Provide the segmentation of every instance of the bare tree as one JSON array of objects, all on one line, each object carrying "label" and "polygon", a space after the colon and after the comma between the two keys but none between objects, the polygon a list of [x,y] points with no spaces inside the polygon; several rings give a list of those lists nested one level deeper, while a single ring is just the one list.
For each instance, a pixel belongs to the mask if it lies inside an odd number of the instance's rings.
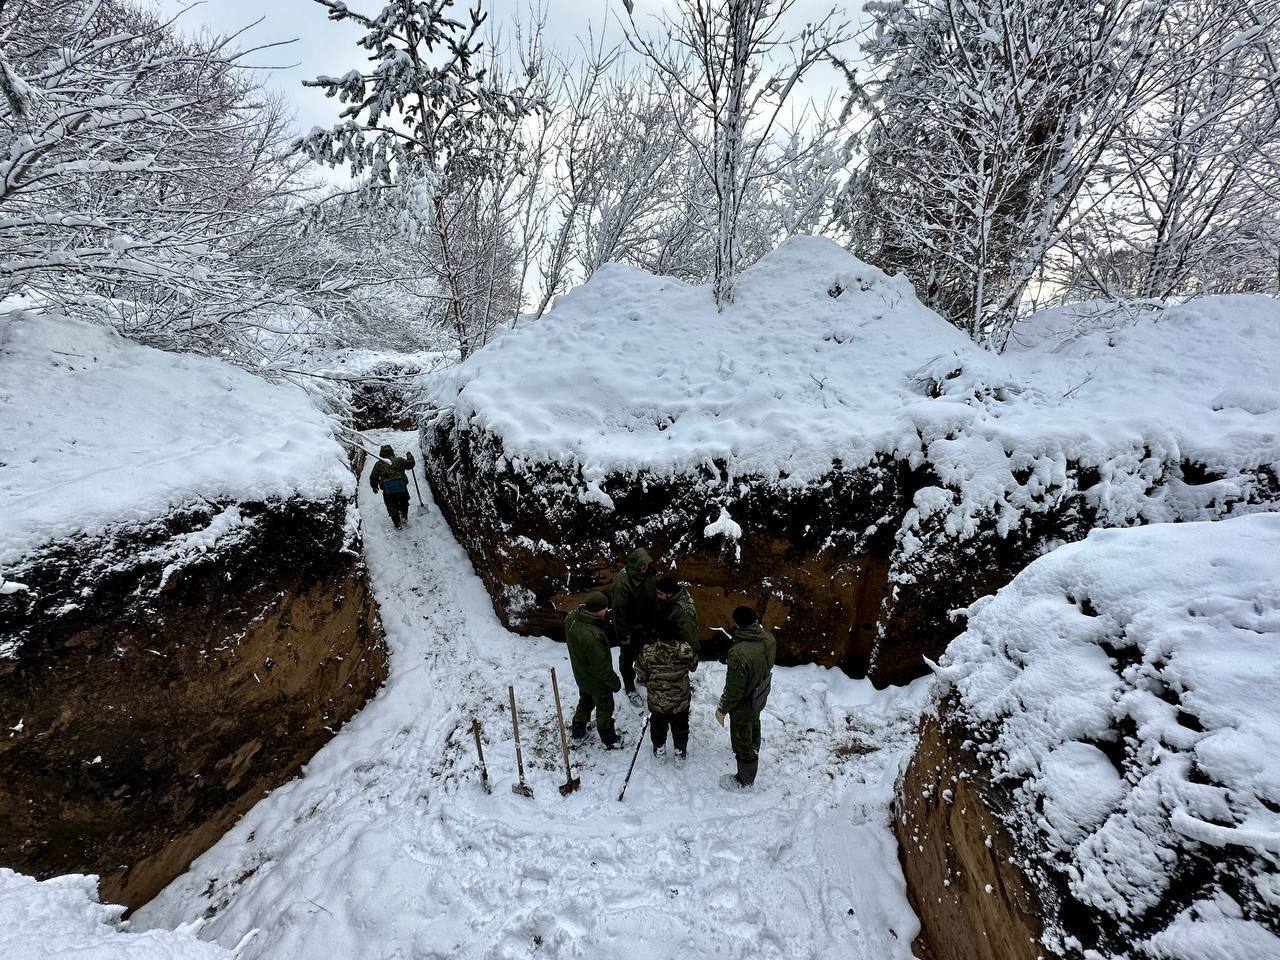
[{"label": "bare tree", "polygon": [[0,134],[0,296],[15,292],[99,319],[106,318],[134,336],[219,352],[252,339],[265,311],[280,302],[281,290],[260,283],[247,253],[288,218],[288,200],[299,187],[299,163],[284,150],[287,116],[278,102],[265,98],[241,63],[255,48],[237,48],[239,35],[187,38],[179,36],[170,22],[116,0],[21,0],[0,5],[2,115]]},{"label": "bare tree", "polygon": [[1133,297],[1156,300],[1199,292],[1275,288],[1275,224],[1280,211],[1280,92],[1276,88],[1278,4],[1222,0],[1187,0],[1171,11],[1166,28],[1153,38],[1158,51],[1195,67],[1178,73],[1164,90],[1123,125],[1084,195],[1088,207],[1079,226],[1063,239],[1070,258],[1068,285],[1076,296]]},{"label": "bare tree", "polygon": [[804,75],[849,38],[847,23],[837,20],[834,12],[789,34],[783,23],[795,0],[678,0],[674,14],[659,19],[659,36],[646,35],[636,25],[630,3],[628,38],[633,47],[647,58],[663,80],[670,102],[686,99],[696,106],[705,131],[695,128],[686,131],[688,141],[711,187],[714,205],[709,218],[715,245],[712,283],[716,304],[722,308],[733,300],[734,284],[739,268],[739,224],[751,185],[784,105]]}]

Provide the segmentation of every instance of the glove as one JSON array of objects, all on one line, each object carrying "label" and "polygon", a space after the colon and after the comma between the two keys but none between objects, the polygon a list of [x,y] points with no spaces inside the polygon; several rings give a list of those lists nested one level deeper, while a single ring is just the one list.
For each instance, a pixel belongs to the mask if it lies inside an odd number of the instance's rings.
[{"label": "glove", "polygon": [[718,723],[723,727],[725,719],[725,714],[721,710],[717,709],[715,713],[715,717]]}]

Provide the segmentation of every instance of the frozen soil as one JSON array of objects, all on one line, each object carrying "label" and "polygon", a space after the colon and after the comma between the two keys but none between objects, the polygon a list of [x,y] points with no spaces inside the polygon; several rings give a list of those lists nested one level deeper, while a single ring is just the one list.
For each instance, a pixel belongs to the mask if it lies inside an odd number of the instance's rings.
[{"label": "frozen soil", "polygon": [[[567,714],[576,696],[564,645],[512,635],[499,624],[488,595],[434,504],[398,533],[364,482],[360,494],[368,561],[391,652],[390,678],[380,694],[311,761],[302,776],[269,795],[187,872],[136,915],[135,929],[207,918],[200,935],[232,947],[255,927],[243,957],[304,958],[726,957],[907,958],[919,925],[908,904],[889,817],[894,781],[910,747],[926,686],[884,690],[817,666],[777,669],[765,718],[760,778],[751,793],[727,793],[717,782],[733,765],[727,737],[712,717],[725,668],[705,663],[695,677],[689,762],[682,766],[642,751],[624,803],[616,800],[642,723],[642,712],[622,699],[617,712],[628,750],[606,753],[594,737],[572,756],[582,789],[565,799],[549,670],[557,667]],[[508,682],[517,692],[532,801],[512,794],[516,757],[506,709]],[[480,718],[493,793],[482,791],[470,731],[472,718]],[[409,446],[412,433],[368,434],[368,445]]]}]

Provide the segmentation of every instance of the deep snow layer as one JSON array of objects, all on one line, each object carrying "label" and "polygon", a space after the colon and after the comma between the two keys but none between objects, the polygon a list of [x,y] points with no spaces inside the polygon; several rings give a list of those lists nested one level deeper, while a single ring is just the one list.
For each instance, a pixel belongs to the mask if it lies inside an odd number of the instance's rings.
[{"label": "deep snow layer", "polygon": [[[888,819],[893,782],[908,749],[924,686],[885,692],[820,667],[777,669],[764,727],[760,780],[750,794],[726,794],[716,781],[733,764],[726,733],[712,719],[724,667],[706,663],[697,675],[689,761],[684,767],[641,754],[624,804],[616,800],[631,752],[606,752],[595,742],[572,755],[583,788],[565,799],[555,789],[563,779],[548,668],[557,667],[568,712],[576,699],[564,646],[547,640],[512,637],[499,625],[486,592],[434,506],[398,535],[363,482],[361,503],[369,565],[392,653],[391,678],[381,694],[312,760],[303,777],[269,795],[181,878],[138,914],[138,924],[170,925],[208,914],[203,934],[230,945],[254,927],[261,931],[246,948],[246,958],[360,958],[644,957],[907,959],[918,926],[907,902]],[[508,682],[516,688],[533,801],[514,796],[515,760],[506,705]],[[481,790],[470,727],[473,716],[482,721],[493,794]],[[618,725],[631,746],[641,727],[639,711],[621,700]],[[410,445],[413,434],[369,436],[368,444]]]},{"label": "deep snow layer", "polygon": [[163,352],[128,341],[104,327],[23,310],[0,315],[0,565],[10,563],[44,543],[82,532],[93,534],[109,524],[150,520],[198,497],[225,502],[301,496],[321,500],[353,486],[341,446],[333,439],[327,420],[298,388],[270,383],[217,359]]},{"label": "deep snow layer", "polygon": [[1151,956],[1280,958],[1280,939],[1241,914],[1280,916],[1280,753],[1275,749],[1280,707],[1280,514],[1260,514],[1214,523],[1162,524],[1134,529],[1099,531],[1034,561],[1003,590],[971,607],[969,627],[946,651],[937,696],[954,691],[960,716],[982,736],[997,778],[1015,787],[1012,820],[1027,829],[1052,870],[1062,870],[1071,895],[1092,910],[1139,929],[1187,872],[1189,857],[1207,857],[1219,869],[1217,896],[1195,903],[1147,946]]},{"label": "deep snow layer", "polygon": [[[919,465],[927,461],[948,490],[919,504],[923,512],[947,510],[950,533],[969,533],[979,512],[995,511],[1007,525],[1028,505],[1069,484],[1068,465],[1098,471],[1088,501],[1106,524],[1221,514],[1226,503],[1248,497],[1259,467],[1280,467],[1280,395],[1274,376],[1280,361],[1280,302],[1264,296],[1217,297],[1141,314],[1097,307],[1088,318],[1060,313],[1029,323],[1026,339],[1003,355],[989,354],[920,303],[904,278],[886,276],[825,239],[797,236],[743,273],[735,303],[717,314],[709,290],[625,266],[606,265],[581,287],[559,298],[548,316],[493,343],[432,385],[432,401],[461,427],[484,429],[500,438],[506,460],[519,470],[528,462],[558,462],[578,467],[589,496],[608,504],[597,484],[608,473],[694,473],[700,465],[723,461],[729,476],[753,475],[798,483],[819,478],[838,460],[850,469],[865,465],[879,452]],[[1212,482],[1151,496],[1157,480],[1188,460],[1204,465]]]},{"label": "deep snow layer", "polygon": [[125,908],[97,901],[97,878],[91,876],[67,875],[40,882],[0,866],[0,955],[7,960],[71,960],[76,957],[91,960],[235,960],[242,954],[199,939],[196,935],[200,921],[172,931],[156,930],[134,933],[118,919]]}]

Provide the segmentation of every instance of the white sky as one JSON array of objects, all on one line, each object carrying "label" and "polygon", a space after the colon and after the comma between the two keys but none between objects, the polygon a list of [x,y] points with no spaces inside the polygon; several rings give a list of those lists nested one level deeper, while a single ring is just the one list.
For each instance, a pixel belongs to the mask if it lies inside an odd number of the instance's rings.
[{"label": "white sky", "polygon": [[[301,81],[323,74],[338,75],[365,64],[364,51],[354,44],[362,32],[357,28],[328,21],[325,8],[311,0],[206,0],[194,6],[183,0],[151,0],[161,10],[171,14],[190,6],[180,21],[189,32],[206,27],[223,34],[263,20],[244,37],[245,46],[295,39],[291,45],[255,54],[252,63],[280,67],[269,74],[269,85],[292,100],[301,132],[317,125],[327,126],[337,120],[338,105],[317,90],[302,87]],[[568,55],[578,54],[590,30],[607,26],[606,37],[616,44],[624,41],[618,18],[626,15],[621,0],[541,0],[545,9],[545,44]],[[844,10],[838,16],[856,23],[861,19],[861,0],[797,0],[786,21],[791,30],[822,16],[834,6]],[[509,25],[518,17],[527,23],[531,0],[484,0],[491,27]],[[823,97],[838,88],[834,70],[816,74],[808,87],[809,95]],[[651,13],[674,7],[676,0],[635,0],[636,20],[643,25]],[[380,8],[379,0],[346,0],[353,10],[373,11]],[[455,8],[464,20],[472,0],[457,0]]]}]

